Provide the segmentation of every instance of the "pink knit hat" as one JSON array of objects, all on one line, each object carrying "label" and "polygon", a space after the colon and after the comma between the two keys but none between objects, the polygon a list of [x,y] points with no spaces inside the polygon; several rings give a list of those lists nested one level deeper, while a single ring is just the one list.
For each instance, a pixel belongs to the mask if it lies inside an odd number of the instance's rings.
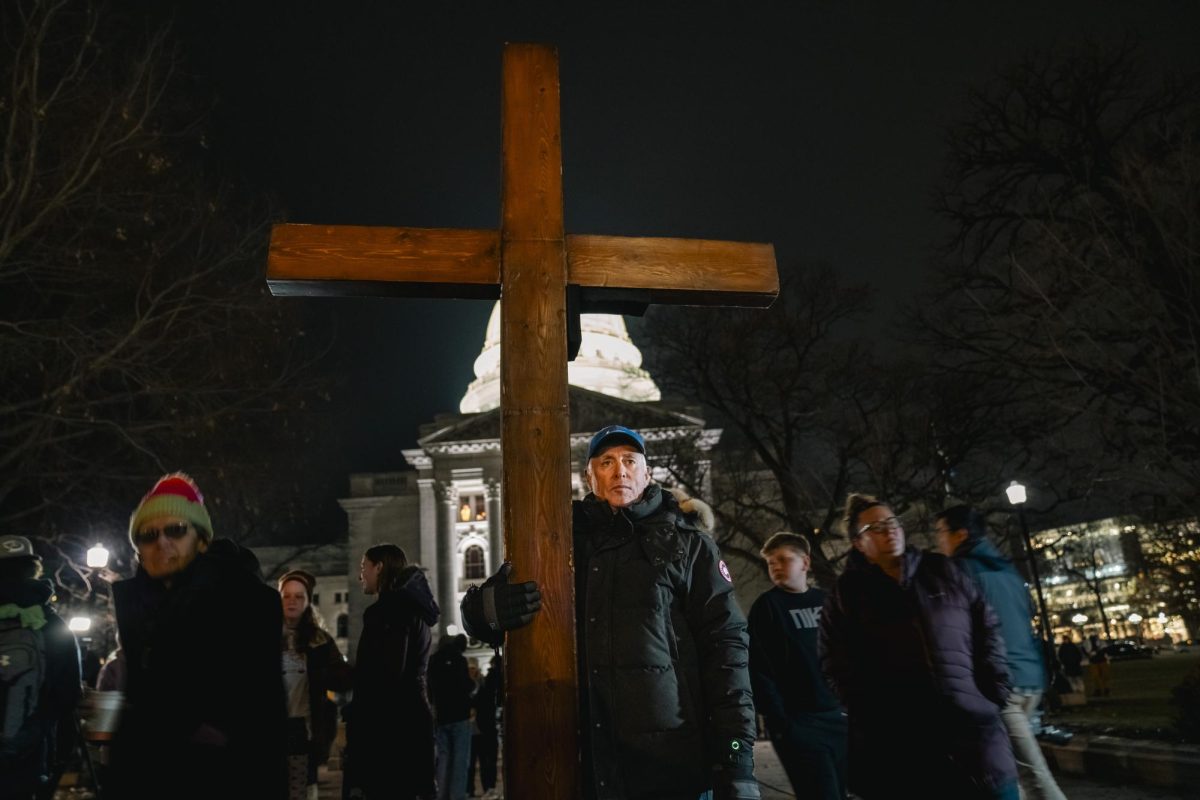
[{"label": "pink knit hat", "polygon": [[131,517],[129,531],[131,542],[134,534],[143,522],[156,517],[173,516],[186,520],[196,528],[201,539],[209,543],[213,537],[212,521],[204,504],[204,498],[195,482],[181,471],[163,476],[143,498]]}]

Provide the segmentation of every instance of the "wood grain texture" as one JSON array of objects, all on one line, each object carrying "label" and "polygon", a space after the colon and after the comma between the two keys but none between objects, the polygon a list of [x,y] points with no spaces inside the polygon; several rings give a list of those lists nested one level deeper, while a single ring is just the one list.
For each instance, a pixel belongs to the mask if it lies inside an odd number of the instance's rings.
[{"label": "wood grain texture", "polygon": [[535,579],[541,587],[544,609],[532,625],[510,633],[505,662],[505,796],[537,800],[579,797],[578,683],[576,673],[569,430],[566,360],[566,266],[563,219],[557,51],[546,45],[510,44],[504,50],[502,86],[501,343],[501,443],[504,468],[502,487],[506,556],[513,562],[515,580]]},{"label": "wood grain texture", "polygon": [[566,359],[565,256],[562,241],[525,241],[504,243],[501,319],[501,443],[504,468],[502,505],[507,558],[514,564],[514,580],[536,580],[541,588],[544,608],[532,625],[510,633],[506,649],[505,752],[504,760],[506,796],[526,798],[571,798],[579,796],[578,688],[575,654],[574,588],[571,522],[571,476]]},{"label": "wood grain texture", "polygon": [[286,224],[273,226],[268,259],[268,284],[275,295],[376,295],[493,298],[498,296],[500,276],[499,255],[500,233],[486,230],[409,228]]},{"label": "wood grain texture", "polygon": [[506,240],[539,239],[563,239],[562,171],[558,63],[556,50],[552,46],[533,44],[509,44],[504,49],[502,93],[502,232]]},{"label": "wood grain texture", "polygon": [[602,296],[604,288],[617,291],[642,290],[648,303],[766,307],[778,296],[779,284],[773,245],[693,239],[572,235],[566,238],[570,283],[586,288],[588,297]]},{"label": "wood grain texture", "polygon": [[555,49],[546,45],[516,44],[504,48],[502,85],[502,202],[500,231],[305,225],[278,225],[272,231],[267,280],[274,294],[375,295],[483,298],[501,296],[501,436],[503,465],[503,533],[515,580],[537,579],[545,602],[536,622],[510,634],[506,650],[505,779],[507,797],[523,800],[562,800],[581,796],[571,511],[571,476],[567,382],[566,289],[568,282],[582,286],[581,295],[615,302],[769,306],[779,290],[772,246],[699,240],[564,235],[558,61]]}]

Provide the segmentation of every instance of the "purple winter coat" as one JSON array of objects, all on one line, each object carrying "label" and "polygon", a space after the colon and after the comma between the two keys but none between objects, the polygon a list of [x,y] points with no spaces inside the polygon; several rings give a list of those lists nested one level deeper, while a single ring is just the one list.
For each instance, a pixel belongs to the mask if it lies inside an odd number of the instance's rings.
[{"label": "purple winter coat", "polygon": [[910,549],[905,553],[903,579],[899,584],[856,550],[851,550],[846,567],[826,601],[821,618],[820,643],[822,670],[848,711],[850,724],[850,787],[863,797],[933,796],[992,797],[994,789],[1016,781],[1015,760],[998,712],[1008,696],[1008,673],[998,623],[975,583],[945,556]]}]

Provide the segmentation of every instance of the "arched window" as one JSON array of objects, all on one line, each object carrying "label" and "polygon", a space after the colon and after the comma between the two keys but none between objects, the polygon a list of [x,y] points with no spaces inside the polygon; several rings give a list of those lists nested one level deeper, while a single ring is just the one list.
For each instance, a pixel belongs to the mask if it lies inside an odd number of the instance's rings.
[{"label": "arched window", "polygon": [[482,547],[473,544],[464,551],[464,577],[468,580],[474,580],[487,578],[486,573],[485,556]]},{"label": "arched window", "polygon": [[336,638],[347,638],[349,634],[348,627],[348,614],[342,613],[337,616],[336,621]]}]

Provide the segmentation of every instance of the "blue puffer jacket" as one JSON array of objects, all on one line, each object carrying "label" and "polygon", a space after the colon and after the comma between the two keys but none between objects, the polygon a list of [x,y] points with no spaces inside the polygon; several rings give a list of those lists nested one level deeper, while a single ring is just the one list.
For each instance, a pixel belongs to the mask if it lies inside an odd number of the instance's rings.
[{"label": "blue puffer jacket", "polygon": [[1037,640],[1030,625],[1033,615],[1029,593],[1025,583],[1009,559],[1005,558],[988,539],[980,538],[963,542],[954,552],[953,559],[973,575],[998,618],[1004,640],[1011,685],[1016,688],[1043,691],[1045,683],[1045,674]]}]

